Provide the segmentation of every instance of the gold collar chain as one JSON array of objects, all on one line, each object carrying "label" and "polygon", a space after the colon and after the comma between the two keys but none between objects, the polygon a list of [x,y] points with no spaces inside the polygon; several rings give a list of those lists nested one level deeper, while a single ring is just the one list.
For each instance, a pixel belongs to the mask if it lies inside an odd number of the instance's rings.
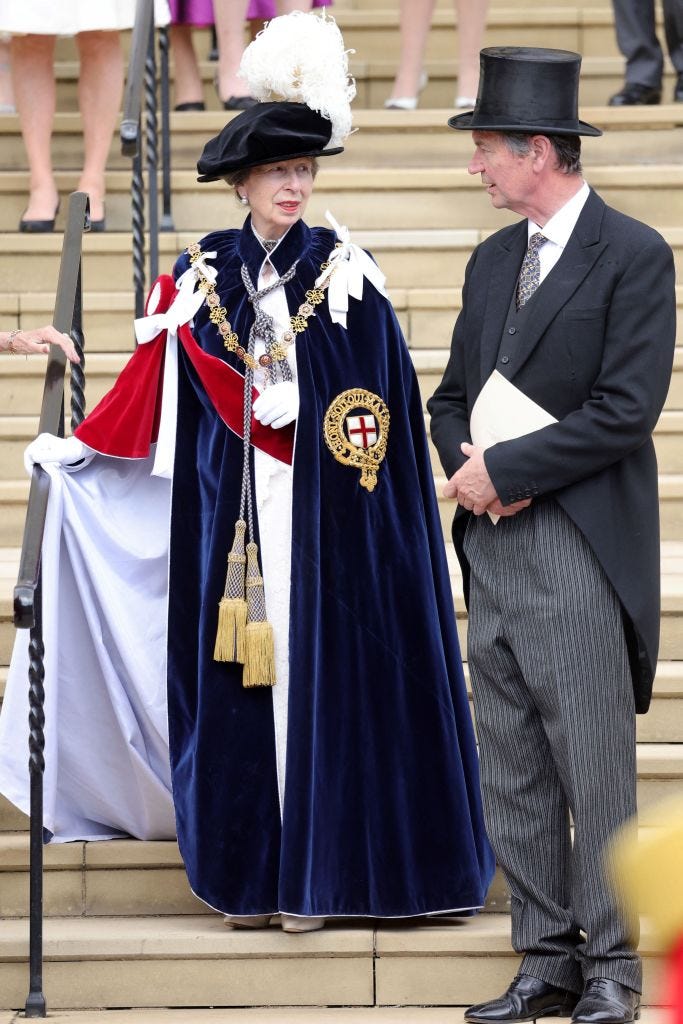
[{"label": "gold collar chain", "polygon": [[[283,334],[281,340],[271,347],[270,353],[263,353],[257,361],[247,352],[244,346],[239,344],[239,337],[233,330],[225,307],[213,284],[203,273],[200,265],[196,270],[198,277],[198,288],[204,294],[209,310],[210,321],[214,324],[222,337],[226,349],[235,353],[250,369],[255,370],[259,366],[267,368],[274,362],[280,362],[286,359],[288,349],[295,339],[296,335],[305,331],[308,326],[308,319],[315,314],[315,307],[323,302],[325,289],[329,286],[330,277],[323,283],[322,287],[309,289],[305,294],[306,301],[299,306],[297,314],[289,317],[289,328]],[[194,243],[187,248],[191,265],[195,265],[204,255],[198,243]],[[321,272],[329,268],[329,261],[321,263]]]}]

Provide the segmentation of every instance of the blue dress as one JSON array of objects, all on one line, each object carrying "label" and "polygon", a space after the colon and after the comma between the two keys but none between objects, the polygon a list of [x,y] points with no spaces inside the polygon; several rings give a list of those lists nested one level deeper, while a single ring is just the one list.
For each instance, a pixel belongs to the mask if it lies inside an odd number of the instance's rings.
[{"label": "blue dress", "polygon": [[[450,584],[415,371],[390,302],[366,281],[362,300],[349,299],[348,330],[332,321],[324,301],[295,342],[300,405],[294,445],[293,475],[286,787],[282,806],[278,795],[272,690],[241,686],[241,666],[213,660],[218,608],[240,497],[242,443],[219,419],[184,351],[179,352],[178,418],[171,521],[168,688],[171,766],[179,844],[193,891],[210,905],[228,914],[399,917],[481,908],[495,866],[483,826],[476,746],[461,665]],[[360,470],[336,460],[325,440],[323,423],[333,400],[348,389],[362,389],[382,399],[390,415],[388,443],[373,492],[360,485]],[[265,255],[247,220],[244,229],[215,232],[200,242],[202,251],[216,251],[217,289],[238,337],[246,339],[253,316],[239,271],[244,262],[255,282]],[[334,232],[296,223],[270,257],[281,275],[298,259],[295,277],[285,287],[290,312],[299,308],[335,243]],[[243,364],[229,352],[204,305],[195,318],[193,333],[201,348],[243,370]],[[190,265],[185,253],[176,264],[176,276]]]}]

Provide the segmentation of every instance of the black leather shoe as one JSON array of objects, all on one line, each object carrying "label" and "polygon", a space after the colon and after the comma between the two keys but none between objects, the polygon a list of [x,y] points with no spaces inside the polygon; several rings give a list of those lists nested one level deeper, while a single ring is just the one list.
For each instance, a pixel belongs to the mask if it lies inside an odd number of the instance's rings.
[{"label": "black leather shoe", "polygon": [[465,1020],[479,1024],[513,1024],[511,1022],[530,1021],[540,1016],[570,1016],[579,998],[577,994],[551,985],[530,975],[520,974],[514,978],[507,991],[500,997],[485,1003],[474,1005],[465,1011]]},{"label": "black leather shoe", "polygon": [[621,91],[612,96],[609,101],[609,106],[652,105],[659,104],[661,100],[661,89],[642,85],[637,83],[626,83]]},{"label": "black leather shoe", "polygon": [[572,1020],[576,1024],[629,1024],[640,1017],[640,994],[614,980],[597,978],[587,982],[582,996],[575,1008]]},{"label": "black leather shoe", "polygon": [[673,102],[683,102],[683,73],[680,73],[677,78],[677,80],[674,88],[673,97]]}]

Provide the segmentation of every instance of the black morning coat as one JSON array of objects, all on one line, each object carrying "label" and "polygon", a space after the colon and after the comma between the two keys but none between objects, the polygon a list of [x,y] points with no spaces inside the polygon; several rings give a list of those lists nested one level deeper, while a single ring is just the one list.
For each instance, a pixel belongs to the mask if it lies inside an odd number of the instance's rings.
[{"label": "black morning coat", "polygon": [[[675,297],[673,255],[669,246],[655,230],[610,208],[592,189],[564,252],[531,301],[523,331],[517,334],[506,364],[498,362],[506,352],[504,337],[506,319],[528,240],[527,220],[501,230],[476,247],[466,270],[462,309],[455,325],[450,357],[442,382],[429,403],[432,438],[449,479],[465,461],[459,444],[470,441],[469,418],[476,397],[495,368],[560,421],[524,437],[496,444],[486,451],[485,464],[503,505],[550,494],[583,532],[620,598],[623,609],[637,712],[648,710],[658,651],[660,619],[660,567],[657,463],[651,435],[663,405],[670,380],[675,342]],[[469,569],[461,547],[470,512],[457,509],[452,535],[463,570],[467,600]]]}]

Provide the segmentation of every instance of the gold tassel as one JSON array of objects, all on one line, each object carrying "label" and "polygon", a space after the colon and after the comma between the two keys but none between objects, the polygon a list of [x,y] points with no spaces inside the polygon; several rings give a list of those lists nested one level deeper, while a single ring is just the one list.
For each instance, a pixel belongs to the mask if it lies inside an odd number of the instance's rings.
[{"label": "gold tassel", "polygon": [[246,595],[248,610],[248,619],[245,631],[245,651],[243,675],[243,686],[247,687],[275,685],[275,662],[273,633],[271,624],[266,621],[265,600],[262,577],[259,570],[257,546],[254,542],[247,544]]},{"label": "gold tassel", "polygon": [[243,663],[245,659],[245,631],[247,619],[247,604],[245,598],[245,568],[247,559],[244,550],[244,542],[246,527],[246,522],[240,518],[235,525],[235,533],[232,548],[228,556],[228,564],[224,594],[219,603],[218,624],[214,652],[214,661]]},{"label": "gold tassel", "polygon": [[247,617],[247,606],[245,600],[223,597],[219,603],[219,610],[217,631],[214,652],[214,660],[221,662],[233,662],[244,663],[245,657],[245,632]]},{"label": "gold tassel", "polygon": [[266,621],[248,622],[246,627],[245,648],[245,657],[243,671],[243,686],[246,688],[258,686],[275,686],[274,638],[271,624]]}]

